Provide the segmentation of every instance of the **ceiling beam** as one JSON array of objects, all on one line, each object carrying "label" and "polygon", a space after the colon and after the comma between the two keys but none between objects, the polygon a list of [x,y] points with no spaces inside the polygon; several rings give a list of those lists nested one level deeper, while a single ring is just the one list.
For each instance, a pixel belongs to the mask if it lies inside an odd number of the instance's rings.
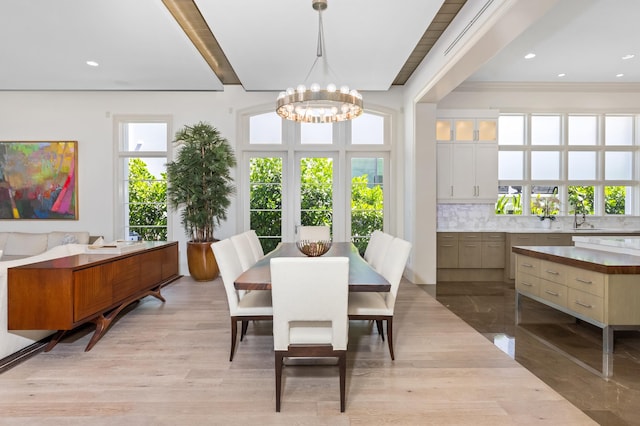
[{"label": "ceiling beam", "polygon": [[241,84],[239,79],[197,6],[193,0],[161,0],[165,6],[173,16],[207,63],[216,75],[223,85],[237,85]]}]

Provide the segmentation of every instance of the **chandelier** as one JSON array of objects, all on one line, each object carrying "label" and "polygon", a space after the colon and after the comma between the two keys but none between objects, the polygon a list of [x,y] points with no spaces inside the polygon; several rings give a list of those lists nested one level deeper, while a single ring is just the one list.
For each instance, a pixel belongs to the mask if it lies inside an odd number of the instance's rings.
[{"label": "chandelier", "polygon": [[[329,123],[350,120],[362,114],[363,110],[363,103],[361,94],[356,90],[350,90],[348,86],[343,86],[339,88],[331,82],[324,87],[314,82],[308,87],[303,84],[298,85],[295,89],[291,87],[279,94],[276,104],[276,111],[278,115],[286,119],[306,123]],[[307,80],[318,63],[322,61],[323,69],[323,75],[327,76],[330,69],[324,55],[324,38],[322,18],[322,13],[327,7],[327,0],[312,0],[312,8],[318,11],[319,18],[318,33],[318,40],[316,58],[305,80]]]}]

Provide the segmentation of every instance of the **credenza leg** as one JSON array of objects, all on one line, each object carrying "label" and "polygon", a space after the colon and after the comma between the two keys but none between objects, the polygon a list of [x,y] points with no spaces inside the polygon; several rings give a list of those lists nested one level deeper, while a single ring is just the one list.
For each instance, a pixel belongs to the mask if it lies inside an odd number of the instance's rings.
[{"label": "credenza leg", "polygon": [[66,333],[68,331],[66,330],[59,330],[51,339],[47,345],[44,350],[44,352],[48,352],[53,349]]}]

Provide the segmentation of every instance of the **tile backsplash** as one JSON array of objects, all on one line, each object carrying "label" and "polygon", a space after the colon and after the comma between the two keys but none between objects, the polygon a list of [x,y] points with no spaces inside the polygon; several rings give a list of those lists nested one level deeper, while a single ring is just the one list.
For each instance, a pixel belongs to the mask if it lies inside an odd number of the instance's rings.
[{"label": "tile backsplash", "polygon": [[[496,215],[493,204],[437,204],[437,231],[460,231],[464,230],[475,231],[508,231],[517,232],[517,230],[569,230],[573,229],[574,216],[559,216],[549,224],[548,218],[542,221],[537,217],[532,216]],[[587,216],[586,223],[580,228],[596,228],[640,230],[640,216]]]}]

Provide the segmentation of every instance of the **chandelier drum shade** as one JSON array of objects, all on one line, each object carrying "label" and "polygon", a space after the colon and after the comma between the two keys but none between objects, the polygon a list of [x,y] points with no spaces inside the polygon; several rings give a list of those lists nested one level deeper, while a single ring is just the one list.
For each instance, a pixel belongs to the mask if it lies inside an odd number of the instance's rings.
[{"label": "chandelier drum shade", "polygon": [[[290,87],[286,91],[280,92],[276,102],[276,113],[283,118],[297,122],[310,123],[330,123],[351,120],[362,114],[363,110],[363,102],[361,94],[356,90],[350,89],[347,85],[339,88],[335,84],[330,83],[323,87],[318,83],[312,83],[308,87],[304,84],[298,85],[295,89]],[[308,78],[318,63],[322,60],[325,73],[329,68],[324,53],[324,39],[322,17],[322,11],[327,8],[327,0],[312,0],[312,8],[318,11],[319,17],[318,44],[316,58],[307,77]]]}]

